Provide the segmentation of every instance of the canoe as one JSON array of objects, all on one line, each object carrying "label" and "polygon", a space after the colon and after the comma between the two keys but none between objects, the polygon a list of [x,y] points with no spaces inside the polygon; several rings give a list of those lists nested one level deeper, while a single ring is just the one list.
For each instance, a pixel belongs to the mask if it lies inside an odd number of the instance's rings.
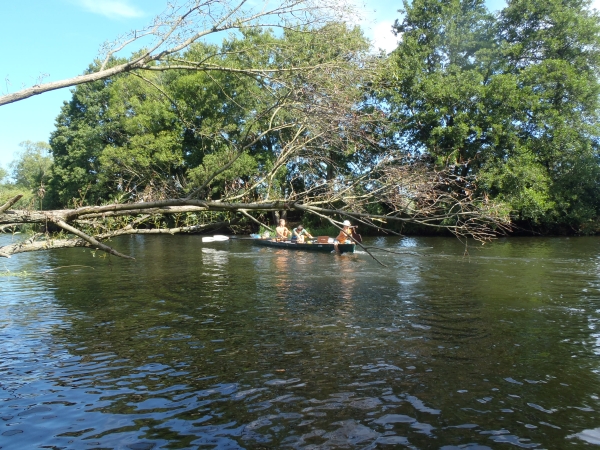
[{"label": "canoe", "polygon": [[[331,252],[335,250],[334,244],[316,243],[293,243],[289,241],[276,241],[269,239],[254,239],[253,241],[258,245],[279,248],[283,248],[293,250],[313,251],[322,252]],[[338,250],[342,253],[352,253],[355,249],[355,244],[338,244]]]}]

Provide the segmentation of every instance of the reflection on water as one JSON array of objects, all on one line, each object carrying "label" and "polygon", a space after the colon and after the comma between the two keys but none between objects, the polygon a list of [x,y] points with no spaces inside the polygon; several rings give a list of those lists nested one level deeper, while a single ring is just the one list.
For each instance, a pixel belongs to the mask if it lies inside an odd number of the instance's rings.
[{"label": "reflection on water", "polygon": [[470,449],[505,448],[507,443],[520,448],[577,448],[600,443],[599,419],[600,287],[600,239],[503,239],[484,249],[470,249],[466,257],[459,241],[439,238],[377,239],[377,245],[407,253],[379,255],[387,267],[378,266],[366,253],[344,254],[303,253],[255,246],[245,240],[203,244],[197,236],[123,239],[116,244],[137,256],[137,262],[95,257],[81,249],[22,255],[3,261],[0,270],[29,275],[0,277],[0,447],[4,449],[37,448],[367,448],[417,448]]}]

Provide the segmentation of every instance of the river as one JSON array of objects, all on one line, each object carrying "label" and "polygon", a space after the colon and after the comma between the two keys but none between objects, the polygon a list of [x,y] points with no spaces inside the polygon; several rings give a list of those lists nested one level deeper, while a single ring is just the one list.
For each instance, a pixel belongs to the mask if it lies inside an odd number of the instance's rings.
[{"label": "river", "polygon": [[[0,446],[3,450],[28,448],[97,449],[262,448],[321,449],[348,448],[473,449],[519,448],[552,449],[593,447],[600,444],[600,238],[513,238],[467,247],[454,238],[369,238],[365,243],[401,253],[376,252],[384,268],[363,251],[344,255],[297,252],[255,246],[247,239],[202,244],[199,236],[125,237],[113,243],[117,248],[138,258],[132,262],[81,249],[23,254],[0,260]],[[0,236],[0,245],[12,241],[12,236]]]}]

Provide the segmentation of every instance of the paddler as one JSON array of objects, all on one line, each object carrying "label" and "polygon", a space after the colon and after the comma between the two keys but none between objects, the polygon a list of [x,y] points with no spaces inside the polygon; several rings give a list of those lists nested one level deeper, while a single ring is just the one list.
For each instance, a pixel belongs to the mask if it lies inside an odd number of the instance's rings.
[{"label": "paddler", "polygon": [[293,242],[300,243],[304,243],[305,239],[305,235],[306,236],[312,239],[314,237],[303,227],[302,223],[292,230],[292,236],[291,241]]},{"label": "paddler", "polygon": [[276,239],[289,239],[291,233],[289,229],[285,226],[286,221],[284,219],[280,219],[279,221],[279,225],[276,229]]},{"label": "paddler", "polygon": [[352,228],[353,228],[349,220],[345,220],[342,225],[343,227],[339,234],[336,238],[334,242],[334,247],[337,252],[338,250],[338,244],[352,243]]}]

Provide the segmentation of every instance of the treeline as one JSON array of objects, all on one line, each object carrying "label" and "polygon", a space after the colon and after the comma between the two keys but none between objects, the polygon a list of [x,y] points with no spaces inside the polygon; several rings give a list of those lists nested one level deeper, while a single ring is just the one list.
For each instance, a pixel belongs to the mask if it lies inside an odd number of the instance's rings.
[{"label": "treeline", "polygon": [[[407,0],[393,28],[401,42],[390,55],[373,55],[359,29],[334,22],[318,29],[288,29],[283,33],[252,29],[226,39],[221,46],[197,43],[178,56],[181,61],[210,61],[203,70],[177,69],[175,62],[78,86],[62,109],[50,139],[52,165],[39,172],[35,164],[28,168],[16,161],[12,180],[41,199],[44,208],[144,201],[196,196],[207,199],[251,202],[261,199],[317,198],[325,183],[336,183],[331,192],[340,209],[386,214],[392,203],[410,216],[418,195],[396,202],[388,189],[384,199],[372,195],[395,175],[398,195],[409,189],[411,172],[426,170],[441,177],[446,190],[459,191],[462,197],[492,204],[511,217],[517,229],[584,234],[600,231],[600,143],[599,112],[600,20],[587,0],[510,0],[502,11],[493,15],[481,0]],[[371,179],[343,195],[343,185],[354,186],[368,173]],[[23,155],[35,159],[35,144],[27,143]],[[393,168],[382,172],[381,162],[393,159]],[[352,203],[368,190],[370,202]],[[49,162],[38,157],[38,166]]]}]

